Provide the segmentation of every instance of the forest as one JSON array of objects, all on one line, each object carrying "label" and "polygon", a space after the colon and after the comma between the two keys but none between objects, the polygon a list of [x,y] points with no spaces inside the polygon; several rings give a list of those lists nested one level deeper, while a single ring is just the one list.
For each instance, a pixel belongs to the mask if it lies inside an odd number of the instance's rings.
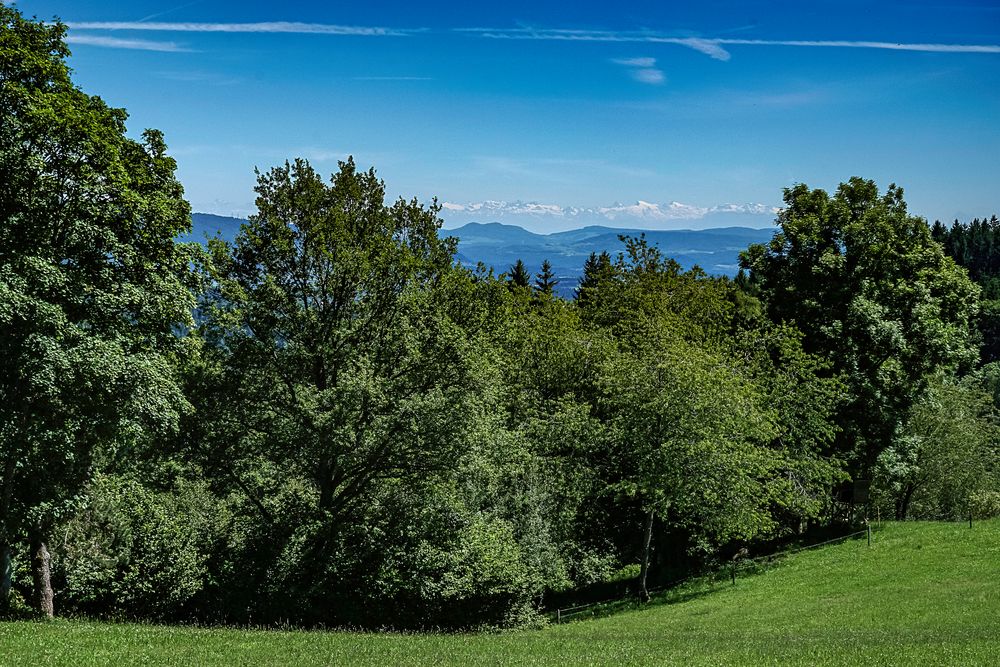
[{"label": "forest", "polygon": [[638,596],[685,573],[711,568],[736,554],[872,518],[959,519],[1000,515],[1000,226],[995,218],[946,226],[909,214],[901,188],[851,176],[831,192],[799,184],[785,190],[772,241],[745,249],[736,280],[685,270],[640,236],[626,239],[626,252],[591,256],[572,300],[553,295],[555,276],[544,267],[469,270],[455,262],[456,241],[443,235],[437,201],[389,200],[379,175],[346,159],[328,178],[299,158],[257,173],[255,213],[234,241],[181,242],[192,216],[163,135],[154,129],[130,138],[126,112],[75,86],[66,61],[65,25],[25,19],[15,8],[0,6],[0,601],[5,617],[63,615],[209,623],[415,629],[501,628],[538,625],[552,602],[625,580]]}]

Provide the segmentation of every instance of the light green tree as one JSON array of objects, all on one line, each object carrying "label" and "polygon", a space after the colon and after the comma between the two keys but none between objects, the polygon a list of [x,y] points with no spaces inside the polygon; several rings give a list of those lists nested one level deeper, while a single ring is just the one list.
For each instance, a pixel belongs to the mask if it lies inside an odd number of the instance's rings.
[{"label": "light green tree", "polygon": [[914,513],[924,519],[956,519],[968,514],[972,497],[976,492],[997,491],[998,437],[997,414],[990,395],[976,384],[975,377],[960,381],[940,375],[934,378],[926,391],[913,405],[896,441],[880,455],[877,470],[883,488],[891,500],[896,520],[905,520]]},{"label": "light green tree", "polygon": [[603,410],[608,415],[612,455],[619,472],[611,487],[618,495],[636,499],[645,514],[642,544],[640,584],[644,596],[655,521],[672,528],[683,528],[697,538],[715,544],[737,539],[750,539],[773,528],[767,480],[779,466],[780,458],[765,446],[775,434],[774,419],[762,405],[760,392],[725,359],[662,331],[646,331],[651,343],[646,349],[621,354],[609,363],[603,374],[605,394]]}]

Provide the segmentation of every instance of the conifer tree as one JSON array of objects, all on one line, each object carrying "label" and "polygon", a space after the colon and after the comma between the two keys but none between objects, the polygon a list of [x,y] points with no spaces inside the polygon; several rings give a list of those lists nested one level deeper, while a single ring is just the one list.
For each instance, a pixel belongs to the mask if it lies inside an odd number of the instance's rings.
[{"label": "conifer tree", "polygon": [[559,282],[554,273],[550,262],[547,259],[542,262],[540,273],[536,274],[535,289],[538,294],[550,296],[552,295],[555,287]]},{"label": "conifer tree", "polygon": [[602,282],[606,281],[613,277],[614,269],[609,252],[603,251],[599,254],[592,252],[584,264],[583,273],[575,293],[575,298],[580,305],[584,304]]},{"label": "conifer tree", "polygon": [[530,275],[523,261],[518,259],[516,263],[511,267],[508,276],[508,284],[512,289],[517,287],[524,288],[529,288],[530,284]]}]

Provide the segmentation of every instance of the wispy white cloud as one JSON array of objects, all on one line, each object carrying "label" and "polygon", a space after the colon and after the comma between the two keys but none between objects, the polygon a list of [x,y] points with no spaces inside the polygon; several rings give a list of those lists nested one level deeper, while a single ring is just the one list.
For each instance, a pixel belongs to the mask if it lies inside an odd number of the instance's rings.
[{"label": "wispy white cloud", "polygon": [[487,38],[505,39],[602,42],[674,44],[683,45],[720,60],[729,60],[730,54],[720,45],[724,40],[671,36],[660,33],[644,31],[614,31],[522,28],[503,30],[484,28],[468,28],[460,31],[477,33]]},{"label": "wispy white cloud", "polygon": [[654,85],[658,85],[665,82],[665,75],[661,70],[654,68],[640,68],[632,71],[631,74],[632,78],[639,82]]},{"label": "wispy white cloud", "polygon": [[808,47],[857,48],[946,53],[1000,53],[1000,45],[981,44],[977,45],[926,43],[905,43],[874,41],[818,40],[762,40],[740,39],[718,39],[713,41],[720,44]]},{"label": "wispy white cloud", "polygon": [[651,57],[637,57],[635,58],[627,58],[613,59],[612,62],[616,64],[630,67],[649,68],[654,67],[656,63],[656,59]]},{"label": "wispy white cloud", "polygon": [[873,49],[945,53],[1000,53],[1000,44],[961,44],[839,40],[771,40],[757,39],[677,37],[666,34],[646,31],[609,31],[519,28],[512,29],[469,28],[462,31],[476,33],[488,38],[563,41],[580,41],[630,43],[676,44],[696,50],[718,60],[727,61],[731,56],[725,46],[770,46]]},{"label": "wispy white cloud", "polygon": [[665,75],[660,69],[656,68],[656,59],[651,57],[635,57],[631,58],[624,58],[612,59],[613,63],[629,68],[629,74],[633,79],[642,83],[656,85],[664,83],[665,79]]},{"label": "wispy white cloud", "polygon": [[722,61],[728,61],[731,57],[730,53],[720,46],[721,40],[712,40],[697,38],[684,38],[670,42],[683,45],[709,56],[714,59]]},{"label": "wispy white cloud", "polygon": [[173,32],[224,33],[271,33],[314,34],[348,36],[404,36],[423,31],[420,29],[402,29],[372,26],[352,26],[297,22],[216,23],[182,22],[162,22],[141,21],[137,22],[68,22],[68,27],[72,29],[150,31]]},{"label": "wispy white cloud", "polygon": [[66,42],[70,44],[77,44],[110,48],[153,51],[162,52],[187,52],[192,51],[173,42],[166,42],[137,39],[125,39],[99,35],[81,34],[73,33],[66,36]]},{"label": "wispy white cloud", "polygon": [[356,77],[352,77],[352,80],[361,81],[429,81],[434,79],[432,77],[420,76],[358,76]]}]

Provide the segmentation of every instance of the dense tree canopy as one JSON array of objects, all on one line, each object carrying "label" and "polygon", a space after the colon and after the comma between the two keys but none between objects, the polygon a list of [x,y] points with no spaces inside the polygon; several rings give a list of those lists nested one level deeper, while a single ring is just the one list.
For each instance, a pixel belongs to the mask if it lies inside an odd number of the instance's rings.
[{"label": "dense tree canopy", "polygon": [[0,6],[0,545],[5,573],[0,601],[11,615],[30,597],[41,613],[63,612],[142,619],[387,628],[475,628],[539,624],[553,605],[647,588],[713,566],[741,552],[851,520],[838,489],[851,475],[875,483],[869,507],[924,518],[952,518],[967,511],[1000,513],[997,413],[1000,370],[990,363],[963,377],[977,362],[974,324],[979,290],[943,251],[924,221],[908,214],[899,189],[852,178],[832,195],[800,185],[788,190],[772,243],[747,249],[736,281],[685,269],[644,238],[623,238],[623,252],[588,257],[574,300],[554,295],[555,277],[546,263],[534,283],[523,261],[501,276],[457,263],[455,241],[442,236],[437,202],[386,201],[383,181],[346,159],[328,180],[300,159],[257,173],[257,210],[233,241],[211,240],[207,249],[178,241],[191,216],[159,132],[128,139],[124,113],[77,89],[70,80],[62,26],[24,20],[16,10]]},{"label": "dense tree canopy", "polygon": [[982,292],[978,324],[981,341],[981,362],[985,364],[1000,361],[1000,222],[994,214],[989,220],[977,218],[968,223],[960,223],[957,219],[950,228],[936,221],[931,229],[932,237],[942,244],[946,253],[958,264],[967,270],[971,278],[981,286]]},{"label": "dense tree canopy", "polygon": [[9,545],[27,533],[35,561],[36,594],[45,613],[52,614],[46,541],[52,524],[69,508],[100,456],[113,456],[115,446],[126,445],[142,429],[167,429],[175,425],[185,402],[175,383],[171,356],[179,353],[183,342],[177,328],[190,322],[193,300],[185,281],[190,253],[173,238],[190,228],[190,211],[159,132],[147,131],[140,143],[125,137],[125,112],[77,89],[70,80],[62,26],[25,21],[14,9],[0,7],[0,328],[0,427],[2,487],[0,498],[0,545],[7,559]]},{"label": "dense tree canopy", "polygon": [[924,388],[927,376],[938,369],[953,370],[968,369],[977,358],[972,326],[978,307],[979,290],[931,237],[926,221],[908,214],[901,189],[893,185],[881,196],[873,182],[855,178],[841,185],[834,195],[799,184],[785,191],[785,206],[777,220],[780,230],[769,244],[752,246],[743,254],[742,263],[751,273],[752,284],[775,321],[792,323],[803,332],[806,350],[828,358],[847,383],[850,399],[838,416],[843,429],[841,447],[842,454],[854,457],[854,470],[866,478],[879,453],[888,446],[911,404]]}]

